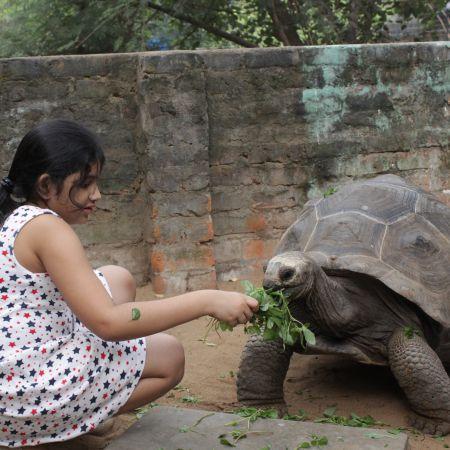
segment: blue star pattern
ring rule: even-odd
[[[21,228],[34,217],[43,214],[55,214],[53,211],[25,205],[16,209],[0,228],[0,446],[19,447],[67,440],[91,431],[107,418],[115,414],[131,395],[140,379],[145,362],[147,344],[143,338],[117,342],[104,341],[85,327],[72,312],[47,273],[32,273],[19,264],[13,252],[14,241]],[[110,295],[110,290],[103,275],[96,269],[96,274]]]

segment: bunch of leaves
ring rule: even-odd
[[[318,419],[314,422],[321,423],[328,423],[338,425],[348,426],[355,427],[368,427],[376,425],[385,425],[381,422],[376,421],[373,417],[369,415],[361,417],[354,413],[351,413],[349,417],[339,416],[335,414],[337,408],[331,407],[325,410],[323,414],[324,417]]]
[[[231,447],[235,447],[239,440],[240,440],[249,436],[247,435],[256,434],[260,434],[271,433],[267,431],[257,431],[259,430],[252,431],[248,431],[236,429],[236,430],[231,431],[230,434],[232,439],[231,441],[228,437],[226,432],[218,436],[219,440],[222,445]],[[265,449],[260,449],[263,450]]]
[[[325,198],[330,196],[337,192],[339,190],[336,187],[330,186],[323,192],[323,197]]]
[[[199,397],[196,397],[198,396],[187,394],[189,395],[186,395],[181,398],[181,402],[185,403],[194,404],[198,403],[199,401]]]
[[[319,447],[326,446],[328,443],[328,438],[325,436],[321,436],[313,434],[312,433],[310,441],[305,441],[299,444],[296,448],[296,450],[307,448],[315,447]]]
[[[205,419],[207,418],[215,415],[215,413],[209,413],[201,417],[192,425],[184,425],[179,428],[179,431],[182,433],[194,432],[195,433],[202,434],[203,436],[203,433],[198,432],[195,428]]]
[[[308,418],[307,414],[303,409],[299,409],[298,412],[298,414],[285,414],[282,419],[285,420],[299,421],[303,421],[307,419]]]
[[[247,437],[248,432],[240,430],[234,430],[230,432],[232,438],[231,442],[227,437],[227,433],[224,433],[218,436],[219,440],[219,441],[222,445],[232,447],[236,447],[236,445],[239,440]]]
[[[273,409],[264,409],[253,407],[244,407],[231,412],[242,417],[242,419],[229,422],[224,425],[227,426],[237,426],[246,421],[246,430],[236,429],[231,431],[230,433],[232,440],[228,439],[227,434],[222,434],[219,436],[219,440],[222,445],[234,447],[239,440],[245,438],[250,434],[258,434],[267,433],[264,431],[258,431],[256,430],[250,431],[250,425],[258,419],[277,419],[278,415],[277,411]]]
[[[421,336],[421,335],[420,331],[416,328],[412,326],[407,326],[403,328],[404,334],[408,339],[412,339],[415,336]]]
[[[134,410],[135,416],[138,419],[142,418],[150,409],[156,406],[158,406],[158,403],[152,402],[150,402],[150,403],[141,407],[139,407]]]
[[[259,309],[254,314],[248,325],[244,329],[245,333],[262,335],[264,340],[274,340],[280,338],[284,345],[292,346],[299,343],[305,348],[307,343],[311,345],[315,345],[315,334],[308,328],[308,324],[304,324],[292,316],[289,307],[289,302],[282,291],[268,291],[261,287],[257,287],[248,281],[243,281],[245,293],[258,301]],[[233,327],[225,322],[219,321],[212,319],[209,325],[205,336],[203,340],[206,341],[206,336],[212,328],[223,331],[227,330],[232,331]]]

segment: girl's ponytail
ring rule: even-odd
[[[9,177],[5,177],[0,180],[0,223],[3,223],[7,216],[15,209],[27,200],[21,195],[20,190]]]

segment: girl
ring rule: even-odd
[[[23,138],[14,157],[9,174],[0,182],[0,208],[3,224],[0,231],[0,445],[12,447],[27,446],[70,439],[93,430],[108,417],[135,409],[161,396],[180,382],[184,372],[184,352],[179,342],[171,336],[159,332],[205,315],[209,315],[234,326],[248,321],[257,307],[257,301],[240,293],[215,290],[201,290],[162,300],[134,303],[135,287],[134,280],[128,271],[118,266],[105,266],[93,272],[80,242],[70,225],[86,223],[100,197],[97,181],[104,163],[103,152],[95,136],[81,125],[65,120],[57,120],[40,124]]]

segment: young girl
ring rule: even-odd
[[[159,332],[205,315],[209,315],[234,326],[248,321],[257,307],[257,301],[240,293],[215,290],[201,290],[162,300],[135,302],[135,282],[127,270],[117,266],[105,266],[93,271],[80,242],[70,225],[86,222],[100,197],[97,181],[104,163],[103,152],[95,136],[78,124],[63,119],[40,124],[23,138],[14,157],[9,174],[0,182],[0,209],[3,225],[0,231],[0,445],[12,447],[27,446],[70,439],[93,430],[108,417],[135,409],[161,396],[180,382],[184,372],[184,352],[179,342],[171,336]]]

